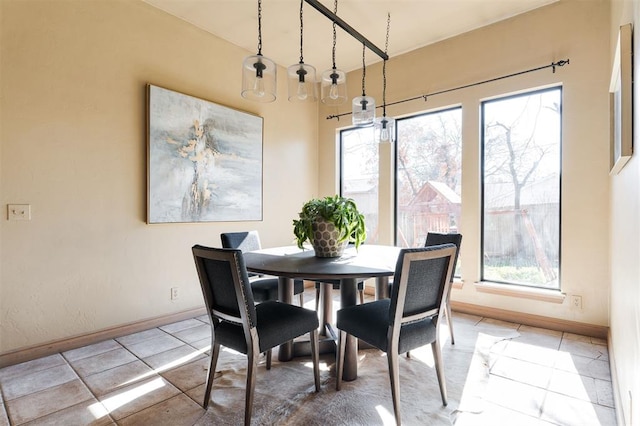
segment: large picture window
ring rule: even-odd
[[[378,242],[378,197],[379,175],[379,160],[378,145],[374,138],[373,128],[353,128],[340,131],[340,148],[341,152],[340,161],[341,170],[340,175],[341,195],[355,200],[359,210],[365,217],[365,222],[367,230],[367,237],[366,242],[373,244]]]
[[[427,232],[450,233],[459,232],[461,206],[461,107],[433,112],[405,118],[397,121],[398,136],[396,157],[397,245],[404,247],[419,247],[425,245]]]
[[[482,132],[482,280],[554,289],[559,289],[560,241],[560,199],[562,89],[557,87],[483,102],[481,106]]]

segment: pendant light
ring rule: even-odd
[[[386,116],[386,67],[387,61],[385,58],[382,69],[383,75],[383,86],[382,99],[383,103],[382,107],[383,111],[383,115],[375,120],[375,128],[379,135],[379,139],[380,143],[389,143],[394,141],[395,135],[395,119]],[[390,14],[388,14],[385,48],[385,54],[387,53],[389,36],[390,18]]]
[[[333,25],[332,68],[331,69],[324,71],[321,77],[321,101],[327,105],[332,106],[343,104],[347,99],[347,93],[346,76],[345,72],[336,68],[336,63],[335,59],[336,51],[336,23],[334,20]],[[334,0],[334,15],[337,15],[338,0]]]
[[[261,9],[261,0],[258,0],[258,51],[256,55],[249,56],[244,59],[242,67],[242,89],[241,96],[247,99],[260,102],[273,102],[276,98],[276,76],[277,68],[274,62],[270,59],[263,56],[261,52],[262,46]]]
[[[375,114],[375,99],[372,97],[366,96],[365,89],[366,66],[365,63],[365,45],[363,42],[363,48],[362,61],[363,65],[362,78],[362,96],[355,97],[352,101],[352,124],[359,127],[366,127],[374,124]]]
[[[314,102],[317,100],[316,87],[316,72],[315,67],[305,64],[303,60],[303,0],[300,0],[300,63],[289,66],[287,70],[288,78],[288,99],[293,102]]]

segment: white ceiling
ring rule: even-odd
[[[338,16],[384,52],[388,11],[391,15],[388,55],[392,57],[459,34],[497,22],[559,0],[338,0]],[[147,3],[188,22],[231,43],[246,49],[252,54],[257,53],[257,0],[141,0]],[[300,56],[300,0],[262,0],[262,54],[284,67],[298,63]],[[304,62],[316,67],[318,75],[331,66],[332,40],[332,21],[304,2],[303,13],[304,39]],[[350,71],[362,67],[362,44],[338,27],[337,32],[336,64],[339,69]],[[370,64],[382,60],[367,48],[366,63]],[[334,5],[332,0],[321,0],[322,4],[332,12]]]

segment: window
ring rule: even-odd
[[[397,181],[396,193],[397,203],[397,244],[403,247],[419,247],[424,245],[428,231],[442,233],[457,232],[460,220],[461,194],[461,107],[442,111],[429,113],[398,120],[397,125],[398,130],[396,171]]]
[[[483,102],[481,106],[482,126],[482,280],[552,289],[559,289],[560,238],[560,207],[561,135],[561,87],[549,89]]]
[[[397,221],[396,240],[398,246],[407,247],[424,247],[427,232],[454,233],[459,231],[461,208],[461,125],[462,109],[457,107],[451,109],[443,110],[400,119],[397,121],[396,172],[396,217]],[[458,261],[455,275],[460,276],[461,261]]]
[[[366,242],[373,244],[378,243],[378,194],[379,162],[378,145],[375,141],[373,129],[369,128],[357,128],[347,129],[340,132],[341,168],[340,174],[341,184],[341,195],[355,200],[359,210],[365,217],[365,222],[367,229],[367,237]]]
[[[461,107],[449,109],[405,118],[397,120],[396,173],[396,221],[397,225],[396,244],[403,247],[419,247],[424,245],[427,232],[457,232],[460,220],[461,136]],[[378,191],[379,169],[378,146],[374,130],[370,128],[349,128],[340,132],[341,186],[341,195],[353,198],[364,215],[368,233],[367,242],[375,244],[378,240]]]

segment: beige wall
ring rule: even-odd
[[[264,245],[289,244],[293,238],[291,223],[303,202],[317,193],[317,106],[302,108],[286,101],[285,71],[280,69],[279,99],[270,105],[250,102],[240,98],[242,57],[251,54],[139,1],[124,0],[66,1],[30,1],[0,0],[1,76],[1,191],[3,214],[1,222],[0,353],[202,306],[203,301],[189,248],[196,243],[220,246],[219,233],[230,230],[259,229]],[[264,116],[264,221],[249,222],[145,225],[146,185],[145,86],[147,82]],[[28,222],[7,221],[5,210],[8,203],[31,204],[32,220]],[[180,300],[170,301],[170,287],[180,286]]]
[[[611,345],[614,349],[614,366],[618,380],[618,388],[620,396],[620,407],[627,424],[640,425],[640,222],[639,218],[640,206],[640,162],[638,158],[640,111],[637,100],[640,99],[640,86],[636,82],[634,90],[635,106],[634,115],[634,155],[619,174],[610,178],[611,195],[610,199],[611,221],[611,315],[610,319],[611,335]],[[611,23],[611,50],[615,50],[619,26],[631,22],[634,26],[634,57],[635,81],[638,81],[640,34],[637,29],[640,24],[640,2],[636,1],[616,1],[612,3]]]
[[[462,231],[464,239],[461,251],[463,288],[453,290],[452,298],[456,301],[603,326],[608,326],[609,304],[609,238],[608,133],[609,35],[609,6],[607,1],[562,1],[514,18],[391,59],[387,65],[387,101],[391,102],[460,86],[544,65],[563,59],[570,59],[570,64],[553,72],[549,69],[445,94],[392,106],[387,109],[388,115],[401,116],[454,105],[463,105]],[[562,232],[561,275],[562,293],[582,295],[584,310],[571,309],[568,298],[561,304],[478,292],[474,284],[480,277],[479,105],[483,99],[558,84],[563,86]],[[334,152],[327,150],[320,156],[321,194],[333,191]],[[381,69],[379,65],[367,67],[367,94],[381,99]],[[320,119],[319,145],[329,146],[337,125],[344,125],[348,118],[338,121]],[[350,73],[351,96],[359,91],[361,71]],[[321,108],[321,118],[336,111]],[[393,44],[393,23],[389,41]]]
[[[0,0],[0,194],[3,210],[9,202],[32,204],[31,222],[0,221],[0,353],[201,306],[202,301],[189,249],[195,243],[218,245],[220,231],[258,228],[266,246],[291,242],[291,222],[303,201],[312,196],[337,192],[336,129],[349,121],[325,120],[326,115],[347,109],[299,108],[286,102],[284,72],[280,70],[280,97],[275,104],[252,104],[239,97],[239,64],[248,53],[140,2],[123,0],[67,1]],[[633,391],[636,419],[640,397],[640,233],[638,217],[640,170],[636,154],[618,176],[608,177],[608,93],[613,41],[619,23],[640,22],[638,2],[597,0],[561,2],[500,23],[389,60],[387,97],[389,102],[466,84],[570,58],[571,64],[552,73],[546,70],[389,108],[389,115],[400,116],[457,104],[463,105],[463,288],[452,293],[456,301],[605,326],[610,325],[622,411],[628,420],[631,414],[629,391]],[[574,311],[566,303],[558,304],[477,292],[473,283],[479,279],[479,102],[489,97],[557,84],[564,87],[563,143],[562,292],[583,295],[584,310]],[[263,222],[145,225],[146,172],[145,111],[144,87],[148,82],[264,116],[264,218]],[[380,99],[381,87],[379,64],[367,68],[367,93]],[[360,71],[351,73],[350,97],[359,94]],[[171,303],[168,290],[175,285],[181,288],[181,299]],[[393,196],[389,184],[381,192]],[[391,203],[382,206],[389,213]]]

